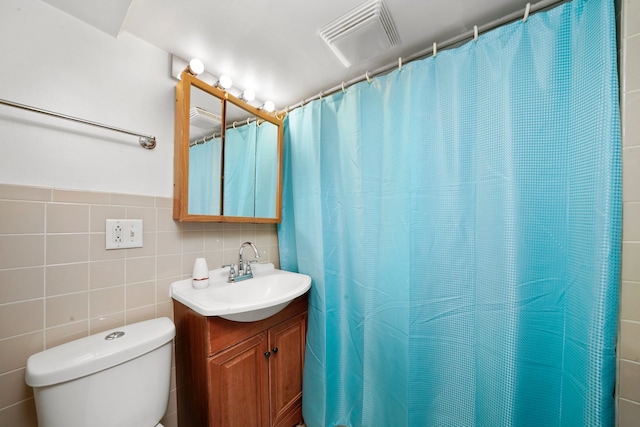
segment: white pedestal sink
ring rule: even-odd
[[[172,283],[170,290],[170,296],[203,316],[218,316],[229,320],[241,322],[251,322],[261,320],[271,316],[283,309],[294,299],[308,291],[311,285],[311,279],[308,275],[275,269],[273,264],[252,264],[253,278],[233,283],[227,283],[229,268],[216,269],[209,272],[209,287],[202,289],[193,289],[191,278]]]

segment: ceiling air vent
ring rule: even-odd
[[[384,3],[380,0],[374,0],[363,3],[337,19],[319,29],[319,34],[347,68],[382,53],[399,43],[399,37],[390,15]]]
[[[209,130],[215,127],[220,127],[221,122],[221,118],[220,116],[198,106],[193,106],[190,110],[190,125],[197,127],[201,129]]]

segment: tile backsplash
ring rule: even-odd
[[[0,184],[0,425],[28,427],[37,425],[31,389],[24,383],[25,364],[29,355],[53,346],[108,329],[152,318],[166,316],[173,319],[171,299],[168,294],[170,283],[190,276],[195,258],[205,257],[210,269],[236,261],[240,244],[245,241],[254,242],[260,251],[262,261],[279,265],[277,233],[275,224],[180,223],[172,219],[172,199],[111,193],[73,191],[36,187]],[[144,246],[140,248],[105,250],[105,219],[143,219]],[[177,427],[175,385],[173,381],[168,412],[162,422],[167,427]]]

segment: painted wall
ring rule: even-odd
[[[0,183],[22,184],[60,188],[115,192],[168,197],[172,196],[174,81],[170,76],[170,55],[126,33],[116,39],[38,0],[3,0],[0,5],[0,98],[141,133],[155,135],[159,144],[155,150],[145,150],[138,145],[136,137],[117,133],[0,105]]]
[[[246,240],[257,243],[262,259],[279,265],[276,229],[275,225],[231,224],[181,224],[172,220],[174,81],[170,77],[170,55],[125,33],[115,39],[38,0],[1,0],[0,5],[0,98],[155,136],[159,145],[153,150],[142,149],[134,137],[0,105],[0,426],[37,427],[32,390],[23,383],[27,356],[53,346],[108,329],[151,318],[172,315],[172,305],[168,293],[170,283],[189,276],[195,257],[205,257],[211,269],[237,260],[239,245]],[[144,220],[144,247],[140,249],[105,251],[104,219],[109,218],[136,218]],[[168,411],[162,422],[167,427],[177,427],[174,375]]]

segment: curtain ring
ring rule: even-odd
[[[323,93],[324,92],[320,91],[318,96],[320,101],[321,99],[322,101],[323,95]]]
[[[473,35],[474,41],[476,41],[477,43],[478,37],[478,29],[477,25],[474,25],[474,37]]]
[[[341,86],[343,93],[346,93],[345,85],[344,84],[344,80],[341,85]]]
[[[435,41],[433,44],[432,53],[433,57],[436,57],[437,53],[437,45]]]
[[[233,129],[236,129],[236,121],[234,121],[232,125]]]
[[[276,110],[274,114],[276,118],[276,119],[281,120],[284,118],[284,114],[282,117],[280,115],[279,117],[279,112],[277,111]],[[257,125],[260,126],[259,122]],[[286,110],[285,113],[286,115]]]
[[[400,56],[398,59],[398,68],[400,72],[402,69],[402,59]]]
[[[528,17],[529,17],[531,4],[529,3],[527,3],[525,10],[524,16],[523,19],[523,23],[527,21]]]
[[[369,76],[369,72],[367,71],[365,74],[366,79],[368,83],[371,83],[371,80]]]
[[[248,117],[246,121],[246,124],[249,125],[250,123],[250,118]]]

